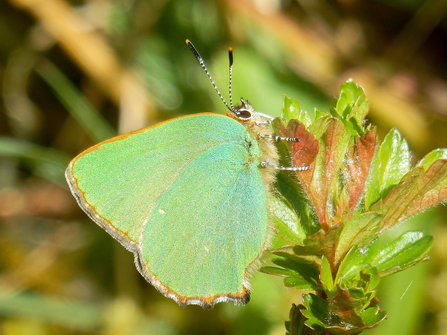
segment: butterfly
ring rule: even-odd
[[[206,73],[216,91],[228,110],[226,115],[203,113],[180,117],[109,139],[86,150],[73,159],[66,170],[66,178],[71,191],[79,205],[91,219],[134,254],[136,267],[143,277],[165,296],[174,300],[180,305],[196,304],[208,309],[221,301],[244,305],[249,301],[249,280],[269,242],[268,199],[277,169],[298,171],[305,168],[277,166],[279,157],[275,144],[279,139],[295,140],[274,135],[271,127],[272,117],[255,111],[249,102],[241,98],[241,105],[233,106],[231,87],[233,57],[232,48],[229,48],[230,72],[230,106],[222,97],[197,50],[190,41],[186,40],[188,46]]]

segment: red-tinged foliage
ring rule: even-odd
[[[342,169],[344,180],[349,196],[349,215],[347,219],[351,217],[357,205],[364,190],[365,185],[370,169],[371,163],[375,152],[377,139],[375,127],[368,132],[360,137],[356,138],[355,142],[349,147],[346,158],[346,164],[343,164]]]

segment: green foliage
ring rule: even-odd
[[[44,61],[37,70],[38,72],[45,81],[53,90],[61,102],[73,118],[77,120],[79,123],[93,139],[97,142],[103,141],[116,135],[116,133],[110,125],[87,99],[64,74],[55,65],[48,61]]]
[[[304,333],[355,334],[378,325],[387,316],[379,307],[379,301],[376,296],[380,278],[396,273],[428,259],[427,255],[433,243],[433,238],[418,231],[406,232],[390,243],[382,243],[381,234],[406,219],[446,200],[447,196],[447,150],[439,149],[430,153],[412,169],[408,145],[396,129],[392,129],[379,146],[375,128],[364,121],[368,108],[368,102],[361,87],[349,80],[341,86],[340,95],[328,113],[316,110],[314,122],[307,113],[300,110],[298,103],[287,97],[284,102],[282,118],[275,120],[273,125],[278,135],[299,138],[298,142],[278,143],[282,156],[291,158],[289,162],[285,159],[282,164],[308,168],[294,173],[284,172],[279,173],[277,185],[280,194],[273,201],[274,220],[279,234],[288,244],[273,251],[272,265],[263,267],[262,272],[283,277],[285,287],[303,290],[303,303],[298,306],[293,305],[290,314],[290,321],[286,322],[287,333],[291,335]]]

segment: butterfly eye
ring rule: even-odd
[[[252,113],[250,110],[243,107],[233,110],[236,116],[236,117],[242,120],[248,120],[252,118]]]

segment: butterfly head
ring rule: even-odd
[[[241,103],[242,104],[234,106],[232,109],[231,108],[227,114],[241,122],[248,121],[250,121],[253,117],[256,112],[250,103],[242,98],[240,98]]]

